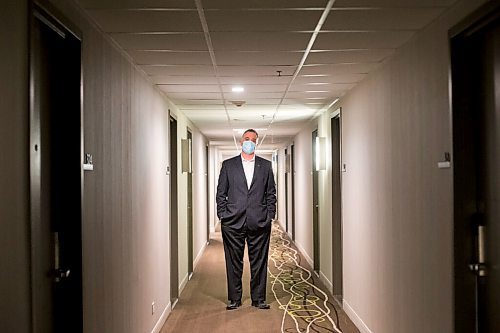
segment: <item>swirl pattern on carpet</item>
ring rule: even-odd
[[[342,333],[339,323],[337,310],[330,300],[328,294],[318,287],[312,272],[301,264],[301,256],[291,245],[290,241],[283,231],[275,223],[272,230],[268,270],[269,270],[272,292],[283,313],[281,325],[281,333],[288,333],[295,332],[300,333],[307,332],[331,332]],[[332,312],[335,318],[332,318]]]

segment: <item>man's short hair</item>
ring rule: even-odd
[[[258,139],[258,134],[256,130],[252,129],[248,129],[244,131],[242,135],[243,138],[245,134],[249,132],[255,133],[255,134]]]

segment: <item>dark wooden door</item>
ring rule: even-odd
[[[487,333],[500,332],[500,317],[498,310],[500,295],[500,96],[500,10],[491,3],[474,14],[464,28],[452,38],[453,136],[454,162],[455,270],[455,332],[470,332]]]
[[[172,117],[170,117],[170,165],[169,169],[170,181],[170,299],[172,307],[173,308],[178,300],[179,294],[178,249],[178,188],[177,171],[178,173],[177,146],[177,121]]]
[[[341,185],[341,116],[340,113],[331,119],[331,135],[332,157],[332,239],[333,279],[333,293],[337,300],[341,303],[343,295],[343,282],[342,278],[343,274],[343,265],[342,260],[343,256],[342,245],[342,234],[343,230],[342,225],[342,214],[341,210],[342,206]]]
[[[82,307],[82,194],[83,172],[81,92],[81,40],[43,9],[35,6],[32,17],[31,42],[31,101],[30,128],[31,153],[30,157],[31,179],[30,186],[31,200],[32,292],[33,329],[37,332],[83,332]]]

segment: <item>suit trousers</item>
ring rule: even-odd
[[[252,301],[265,301],[266,297],[267,270],[271,228],[271,224],[267,227],[256,230],[248,230],[245,222],[242,228],[236,229],[223,224],[221,226],[225,256],[227,280],[228,300],[241,300],[242,294],[242,279],[244,251],[246,242],[248,246],[248,254],[250,265],[251,278],[250,285],[251,297]]]

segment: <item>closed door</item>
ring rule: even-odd
[[[207,227],[206,233],[207,245],[210,241],[210,211],[209,206],[210,208],[210,202],[209,197],[210,199],[209,180],[208,176],[209,168],[209,150],[208,143],[205,148],[205,175],[206,197],[206,229]]]
[[[169,171],[170,177],[170,300],[173,308],[178,300],[179,294],[178,249],[178,195],[177,197],[178,189],[178,183],[177,174],[178,170],[177,153],[177,121],[172,117],[170,117],[170,173]]]
[[[292,144],[290,148],[291,149],[290,158],[290,169],[291,191],[291,222],[292,236],[292,240],[295,240],[295,187],[295,179],[294,158],[294,145]]]
[[[83,332],[82,308],[82,185],[83,181],[82,166],[83,159],[82,146],[81,81],[81,41],[57,20],[40,8],[35,6],[32,18],[31,35],[31,62],[30,167],[31,232],[32,302],[33,332]]]
[[[192,187],[192,170],[190,167],[187,173],[187,230],[188,240],[187,238],[188,244],[188,273],[189,279],[193,275],[193,260],[194,262],[193,255],[193,210]],[[187,138],[189,143],[190,148],[188,153],[190,154],[188,160],[192,162],[192,133],[188,130],[187,134]]]
[[[480,9],[474,17],[482,17],[466,23],[467,28],[462,30],[452,38],[453,127],[454,169],[455,257],[455,332],[468,332],[487,333],[500,332],[500,316],[497,311],[500,303],[500,143],[500,11],[489,5]]]
[[[341,210],[342,206],[341,187],[341,117],[340,112],[331,119],[331,136],[332,158],[332,242],[332,248],[333,252],[332,256],[333,262],[333,293],[338,302],[342,303],[343,293],[343,265],[342,260],[343,256],[342,241],[342,234],[343,230],[342,225],[342,214]]]
[[[288,234],[289,228],[289,216],[288,211],[289,207],[288,206],[288,193],[289,195],[288,188],[288,179],[290,167],[289,164],[289,156],[287,153],[287,149],[285,149],[285,178],[285,226],[285,230]]]

